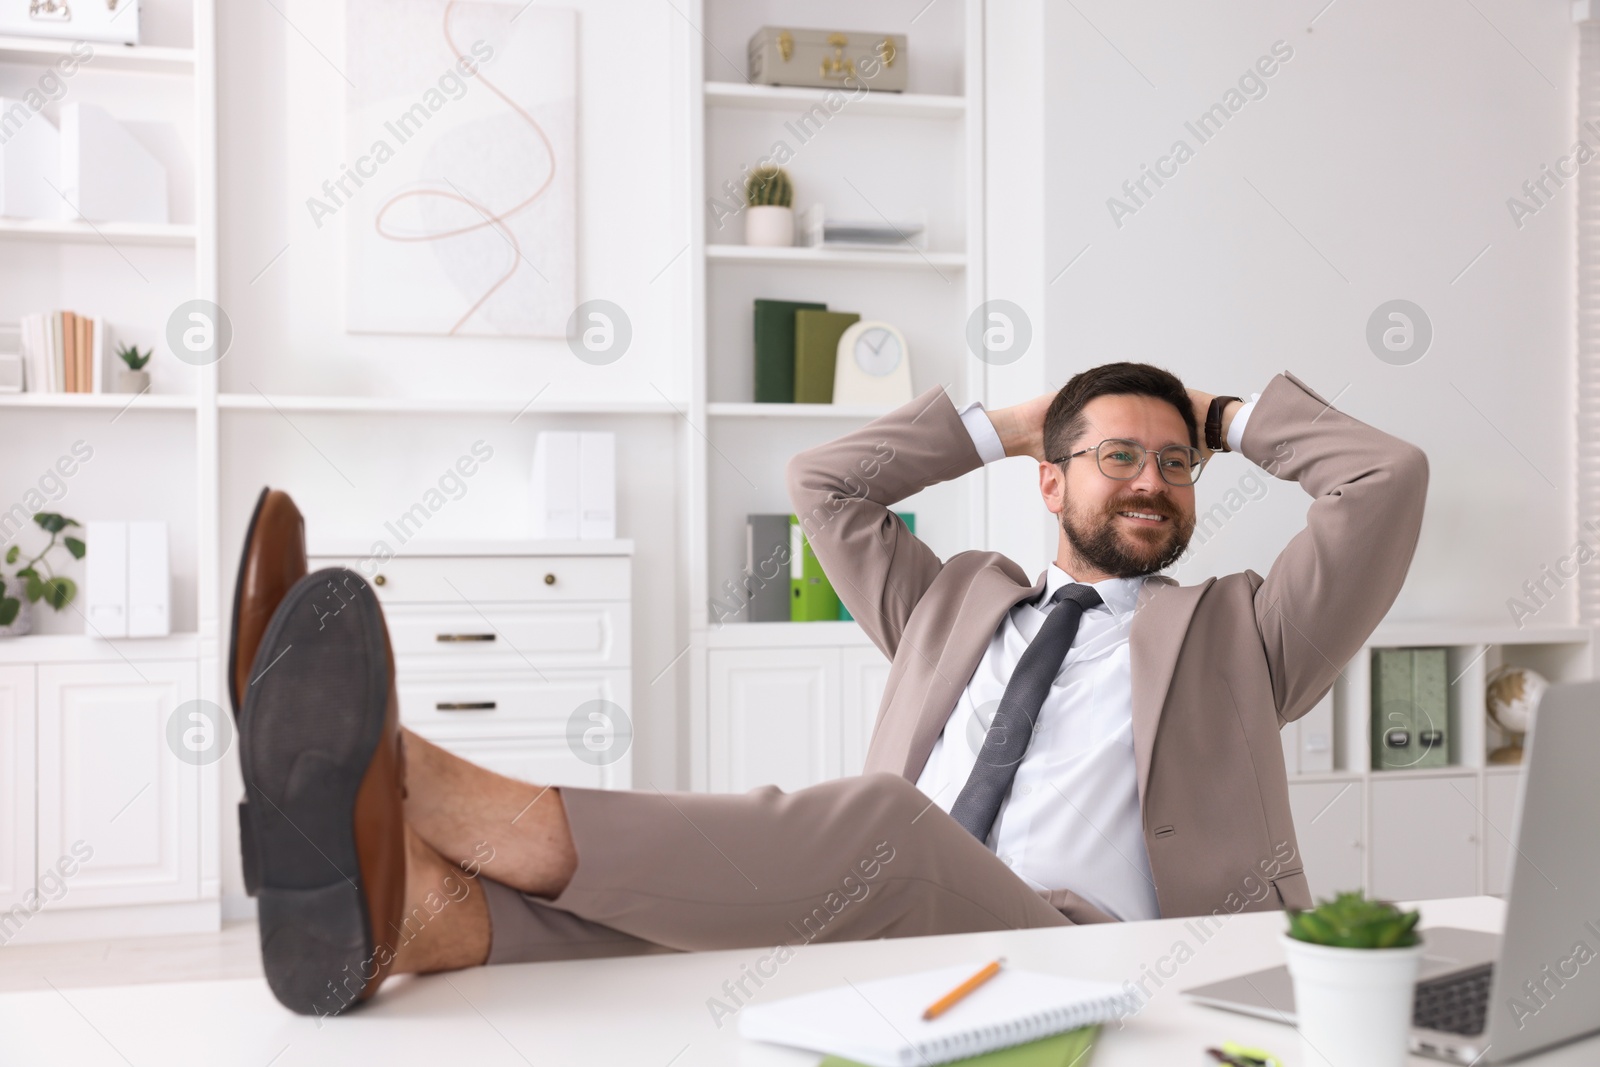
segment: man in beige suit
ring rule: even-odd
[[[892,664],[863,774],[786,794],[771,786],[732,796],[541,787],[501,777],[453,756],[398,727],[388,636],[374,594],[354,572],[331,569],[299,579],[281,598],[258,647],[239,649],[241,758],[247,790],[240,821],[247,877],[261,901],[262,954],[273,990],[294,1011],[327,1015],[370,997],[387,975],[496,963],[680,950],[767,947],[775,959],[802,943],[1311,906],[1295,835],[1278,731],[1320,700],[1395,600],[1417,544],[1429,467],[1420,449],[1344,415],[1290,373],[1276,375],[1250,403],[1191,390],[1162,369],[1123,362],[1083,371],[1057,393],[997,411],[955,407],[939,387],[863,427],[791,459],[788,490],[818,558],[851,613]],[[913,493],[1011,455],[1037,461],[1041,499],[1062,527],[1056,561],[1035,580],[1002,554],[968,550],[941,562],[889,509]],[[1263,577],[1251,570],[1184,586],[1155,573],[1180,558],[1195,527],[1194,481],[1215,451],[1235,451],[1312,496],[1307,522]],[[259,534],[248,542],[239,585],[275,549]],[[336,581],[349,604],[333,618],[311,602]]]

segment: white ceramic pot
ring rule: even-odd
[[[123,369],[118,372],[118,392],[126,394],[134,394],[142,392],[150,386],[150,372],[143,370],[136,371]]]
[[[779,247],[793,246],[794,237],[794,216],[791,208],[771,205],[755,205],[744,208],[745,243],[750,246]]]
[[[1331,947],[1304,942],[1283,934],[1279,935],[1293,983],[1298,1031],[1301,1035],[1303,1063],[1309,1067],[1403,1067],[1408,1055],[1415,983],[1423,950],[1422,942],[1406,948],[1366,949]]]

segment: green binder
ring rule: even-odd
[[[896,512],[895,514],[904,522],[910,533],[915,534],[916,529],[915,522],[915,514],[908,512]],[[841,598],[839,605],[837,618],[841,621],[852,621],[853,617]]]
[[[763,299],[755,299],[754,304],[754,398],[755,402],[790,403],[795,400],[795,313],[800,310],[825,310],[827,304]]]
[[[815,556],[797,517],[790,514],[790,586],[791,592],[790,621],[812,621],[837,620],[839,603],[836,593]]]
[[[1449,764],[1447,654],[1444,648],[1398,648],[1372,650],[1372,768],[1376,770],[1444,766]]]
[[[795,313],[795,371],[793,400],[798,403],[831,403],[838,343],[845,330],[861,319],[859,314],[818,310],[800,310]]]

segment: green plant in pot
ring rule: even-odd
[[[67,532],[68,528],[81,527],[77,521],[57,513],[39,512],[32,519],[51,538],[44,548],[9,575],[0,574],[0,636],[19,636],[32,631],[31,605],[42,601],[57,611],[64,609],[75,597],[78,585],[70,578],[56,573],[51,563],[51,552],[63,548],[74,559],[82,559],[88,550],[84,540]],[[13,544],[6,550],[5,561],[8,567],[16,565],[22,554],[21,545]]]
[[[153,355],[153,350],[147,349],[142,353],[136,345],[123,344],[118,346],[117,355],[127,367],[118,373],[118,391],[124,393],[140,393],[146,390],[150,384],[149,372],[144,369]]]
[[[756,168],[748,174],[745,185],[745,240],[747,245],[769,247],[786,247],[792,245],[794,236],[793,201],[793,189],[788,174],[780,167],[768,165]]]
[[[1288,909],[1289,929],[1280,937],[1295,990],[1296,1020],[1303,1042],[1304,1063],[1344,1067],[1401,1067],[1408,1057],[1414,988],[1423,946],[1416,924],[1420,916],[1416,911],[1404,912],[1391,903],[1367,898],[1360,891],[1347,891],[1323,900],[1313,909]]]

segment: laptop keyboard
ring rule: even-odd
[[[1412,1021],[1415,1026],[1467,1036],[1480,1034],[1484,1031],[1493,965],[1486,963],[1483,967],[1416,984]]]

